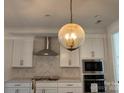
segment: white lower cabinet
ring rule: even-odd
[[[57,90],[58,92],[57,86],[57,82],[51,83],[53,82],[46,82],[48,83],[40,82],[38,83],[36,83],[36,93],[58,93]]]
[[[58,86],[58,93],[82,93],[82,84],[80,83],[59,83]]]
[[[58,91],[58,93],[75,93],[75,89],[73,88],[59,88]]]
[[[37,88],[36,91],[36,93],[58,93],[57,90],[57,88]]]
[[[5,92],[3,93],[31,93],[31,83],[5,83]]]
[[[46,83],[40,82],[42,83],[36,83],[36,93],[82,93],[82,83],[56,83],[58,82],[54,83],[52,83],[48,82],[50,83]],[[33,93],[31,83],[5,83],[5,92],[3,93]]]
[[[5,92],[3,93],[31,93],[30,89],[28,88],[5,88]]]
[[[58,91],[58,93],[82,93],[82,88],[59,88]]]
[[[84,93],[82,91],[82,87],[80,88],[75,88],[75,93]]]

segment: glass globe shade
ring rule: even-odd
[[[71,51],[76,49],[80,47],[80,46],[83,42],[85,38],[85,33],[83,29],[80,25],[72,23],[67,23],[69,24],[64,25],[60,30],[58,34],[59,41],[62,46],[69,50],[71,50]]]

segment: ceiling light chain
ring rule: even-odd
[[[73,21],[73,19],[72,14],[73,16],[72,11],[72,0],[70,0],[70,23],[74,22]]]
[[[73,22],[72,11],[72,0],[70,0],[70,22],[69,23],[64,25],[60,30],[58,34],[59,41],[62,46],[67,49],[71,51],[75,50],[75,49],[79,48],[85,39],[85,32],[81,26],[75,23],[71,23]]]

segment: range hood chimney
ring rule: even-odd
[[[51,37],[45,37],[44,45],[44,49],[39,51],[34,54],[34,55],[41,56],[57,56],[57,53],[52,50],[51,49]]]

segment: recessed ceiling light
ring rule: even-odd
[[[102,17],[100,15],[96,15],[93,17],[97,18]]]
[[[102,20],[98,20],[94,23],[97,24],[98,24],[102,22]]]
[[[45,17],[50,17],[52,15],[49,14],[45,14]]]

